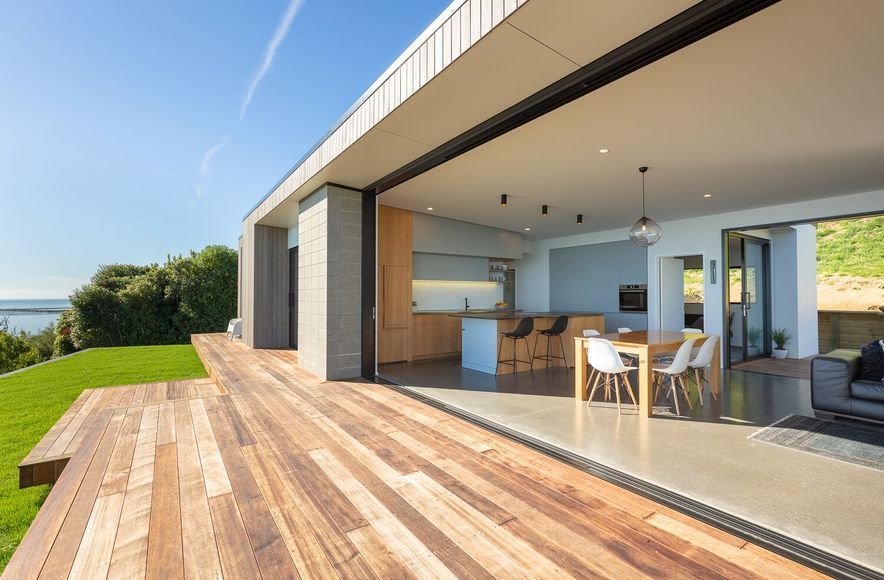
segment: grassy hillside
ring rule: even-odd
[[[5,377],[0,378],[0,574],[5,567],[48,493],[48,486],[18,490],[18,464],[68,408],[84,389],[137,383],[205,377],[206,373],[192,346],[188,345],[159,346],[94,349]]]
[[[884,216],[872,217],[821,223],[817,225],[817,275],[818,307],[823,310],[869,310],[884,304]]]
[[[817,272],[819,277],[842,276],[864,278],[884,278],[884,216],[872,217],[821,223],[817,227]]]

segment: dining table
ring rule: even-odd
[[[639,413],[641,417],[651,417],[654,411],[653,404],[653,360],[655,356],[676,352],[682,343],[691,338],[696,339],[695,349],[714,335],[664,330],[640,330],[630,332],[605,334],[594,337],[610,340],[618,352],[635,356],[638,360],[638,395]],[[586,388],[587,376],[587,337],[575,337],[575,398],[587,401],[588,393]],[[721,368],[720,348],[715,348],[710,370],[706,376],[712,393],[716,395],[720,392]]]

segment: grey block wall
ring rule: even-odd
[[[361,373],[361,285],[362,255],[362,193],[330,185],[325,185],[300,202],[299,213],[299,283],[298,354],[299,366],[325,380],[334,380],[359,377]]]

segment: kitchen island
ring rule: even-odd
[[[604,333],[604,314],[591,312],[543,312],[497,311],[493,312],[465,312],[453,313],[449,315],[461,319],[462,341],[462,367],[491,374],[500,374],[514,371],[511,365],[498,365],[498,348],[500,344],[499,359],[513,360],[513,341],[505,338],[501,346],[500,341],[501,333],[514,330],[521,319],[528,317],[534,318],[534,331],[527,339],[530,352],[525,352],[525,341],[519,340],[517,358],[527,362],[533,354],[542,355],[547,353],[547,342],[544,337],[537,345],[539,330],[549,328],[559,316],[565,315],[569,317],[568,327],[561,336],[562,342],[554,338],[550,343],[550,349],[554,355],[561,355],[560,343],[565,345],[564,352],[567,366],[572,367],[574,363],[572,347],[574,338],[581,335],[584,329],[594,329]],[[537,359],[534,365],[534,369],[563,364],[561,360],[548,361]],[[516,367],[517,372],[531,369],[528,364],[520,362]]]

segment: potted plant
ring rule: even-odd
[[[776,347],[773,351],[774,358],[779,359],[785,359],[789,351],[784,346],[792,339],[792,335],[786,327],[781,327],[771,330],[771,337],[776,346]]]

